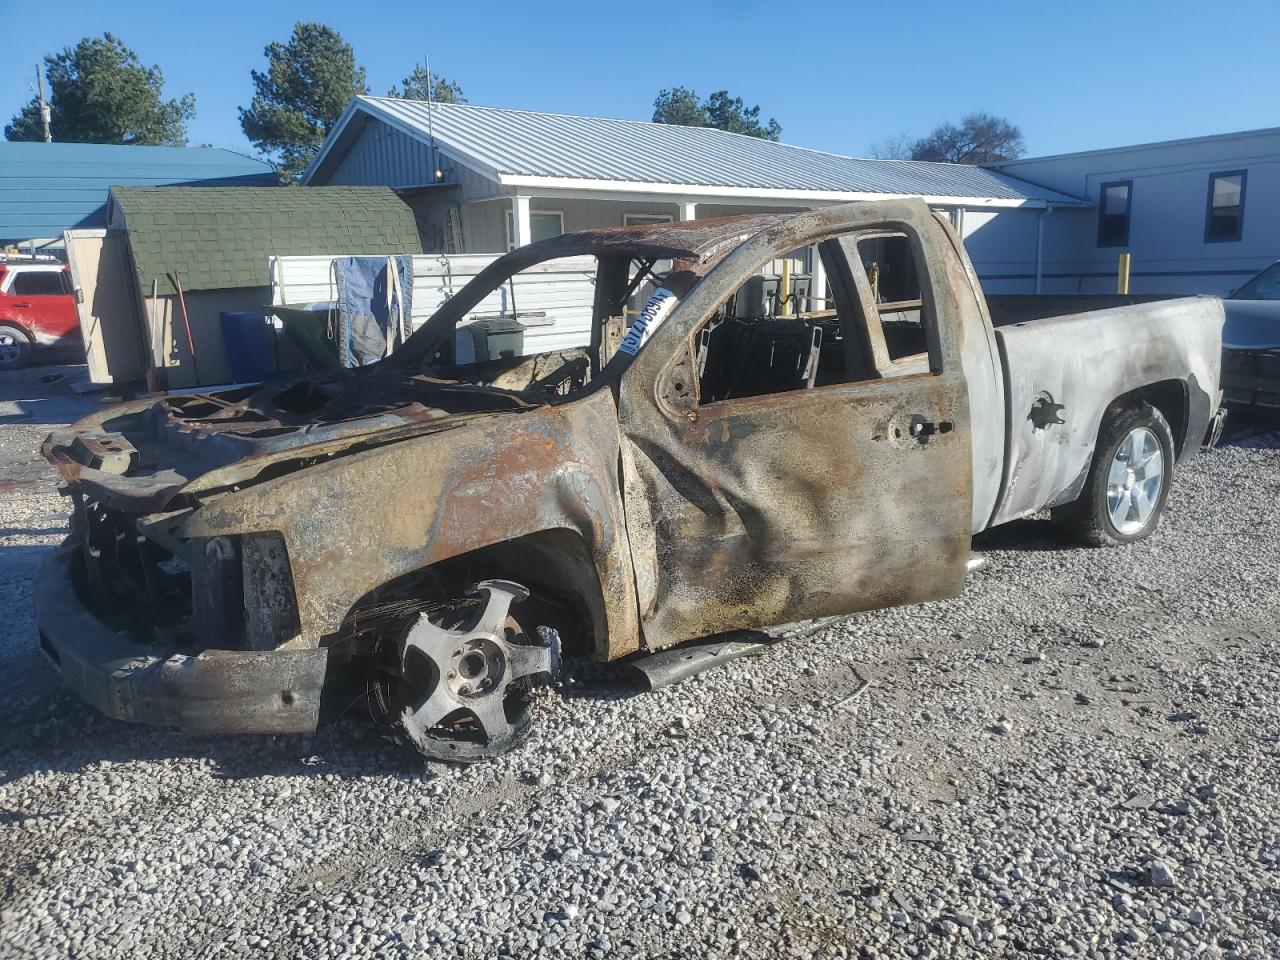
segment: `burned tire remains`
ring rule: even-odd
[[[544,626],[529,634],[509,610],[529,597],[528,589],[510,581],[486,580],[471,587],[470,596],[418,615],[401,634],[395,653],[395,678],[376,682],[371,692],[375,712],[389,722],[396,738],[411,743],[428,758],[461,762],[474,762],[506,752],[524,741],[530,729],[529,695],[536,686],[553,680],[560,668],[560,640],[556,631]]]

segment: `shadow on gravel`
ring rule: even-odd
[[[270,776],[308,778],[335,776],[346,780],[368,777],[420,780],[432,777],[432,767],[411,747],[390,741],[384,728],[370,717],[362,701],[354,702],[341,717],[324,725],[313,734],[269,736],[237,735],[196,735],[107,719],[65,688],[53,669],[36,650],[33,639],[29,653],[6,660],[6,671],[31,678],[17,690],[12,682],[0,685],[0,696],[10,707],[9,721],[0,731],[0,785],[34,774],[73,772],[103,764],[144,763],[187,760],[212,764],[214,778],[230,780],[253,779]],[[568,660],[556,697],[625,700],[638,692],[616,672],[587,660]]]
[[[987,530],[973,537],[972,548],[975,553],[995,551],[1046,552],[1071,550],[1076,548],[1057,533],[1048,519],[1021,519]]]
[[[0,578],[7,580],[23,577],[34,577],[36,571],[48,553],[56,548],[52,545],[0,545]],[[47,531],[35,530],[14,530],[9,532],[27,535],[40,535],[61,533],[63,528],[55,528]],[[6,531],[0,530],[0,536]],[[15,612],[10,610],[9,616]]]
[[[27,527],[0,527],[0,538],[15,536],[29,536],[33,537],[52,536],[65,536],[70,528],[65,524],[54,527],[35,528]]]
[[[87,382],[87,374],[83,365],[61,365],[0,372],[0,424],[60,425],[72,422],[101,407],[106,395],[94,393],[77,394],[72,386]]]
[[[1230,446],[1252,449],[1272,449],[1280,445],[1280,414],[1262,414],[1233,411],[1229,415],[1218,447]]]
[[[29,698],[0,738],[0,785],[34,774],[75,772],[100,765],[186,761],[211,764],[216,779],[239,780],[274,776],[308,778],[335,776],[344,779],[371,777],[419,780],[431,776],[425,761],[411,748],[388,741],[374,721],[350,716],[325,726],[313,734],[270,736],[234,735],[196,735],[107,719],[62,686],[51,666],[42,664],[53,684],[36,698]]]
[[[581,657],[565,658],[556,695],[567,700],[586,700],[608,702],[627,700],[639,695],[642,691],[624,664],[603,664]]]

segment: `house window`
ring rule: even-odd
[[[558,211],[531,211],[530,220],[531,241],[535,242],[562,234],[564,230],[562,213]]]
[[[650,225],[668,223],[673,221],[672,215],[652,214],[624,213],[624,226],[643,225]]]
[[[1110,246],[1124,246],[1128,244],[1131,207],[1132,181],[1120,181],[1102,184],[1100,190],[1098,232],[1098,245],[1103,247]]]
[[[1241,240],[1242,234],[1246,176],[1246,170],[1210,173],[1209,181],[1205,233],[1205,242],[1228,242]]]
[[[530,242],[535,242],[559,235],[564,232],[563,223],[563,214],[559,211],[548,211],[530,210]],[[505,222],[506,244],[508,250],[515,249],[515,234],[513,214],[512,210],[507,210]]]

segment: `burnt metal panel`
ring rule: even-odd
[[[693,375],[694,337],[702,322],[762,263],[781,252],[845,231],[881,225],[908,229],[922,240],[930,264],[950,255],[926,206],[919,201],[861,205],[804,214],[782,221],[743,244],[695,285],[622,378],[620,403],[623,431],[631,445],[636,479],[625,486],[633,543],[654,541],[657,581],[644,619],[645,642],[654,649],[724,630],[938,598],[960,591],[968,558],[971,518],[970,426],[961,352],[957,298],[968,296],[967,290],[924,289],[936,324],[934,371],[698,405]]]
[[[639,647],[636,604],[627,537],[617,488],[619,437],[613,394],[601,389],[573,402],[494,417],[325,462],[215,499],[190,517],[181,534],[200,538],[276,530],[285,542],[293,574],[301,633],[310,645],[335,632],[356,601],[372,589],[402,575],[483,547],[546,530],[565,529],[578,534],[594,562],[605,607],[605,622],[595,625],[600,642],[608,641],[608,656],[620,656]]]
[[[268,652],[209,650],[196,655],[177,654],[134,641],[103,624],[78,601],[70,570],[74,546],[68,546],[47,559],[37,579],[36,610],[43,646],[69,687],[105,715],[127,721],[177,727],[186,731],[229,733],[246,732],[293,733],[313,731],[317,725],[327,662],[325,649],[283,650]]]

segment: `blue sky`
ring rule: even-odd
[[[621,2],[374,4],[311,0],[304,17],[329,23],[353,45],[374,93],[383,94],[430,51],[435,70],[460,82],[472,103],[611,117],[649,119],[658,89],[682,84],[705,94],[724,87],[780,121],[785,142],[864,157],[873,142],[905,130],[921,136],[937,123],[977,109],[1005,115],[1022,127],[1030,155],[1036,155],[1280,125],[1280,2],[1265,0],[1212,4],[1188,0],[967,2],[704,2],[638,4]],[[167,96],[195,92],[198,115],[189,127],[190,141],[253,151],[239,129],[237,108],[251,99],[250,70],[264,64],[264,45],[288,37],[300,6],[255,0],[222,0],[215,4],[64,0],[48,5],[0,0],[6,26],[0,34],[0,115],[6,120],[30,97],[34,65],[43,54],[110,29],[165,75]]]

